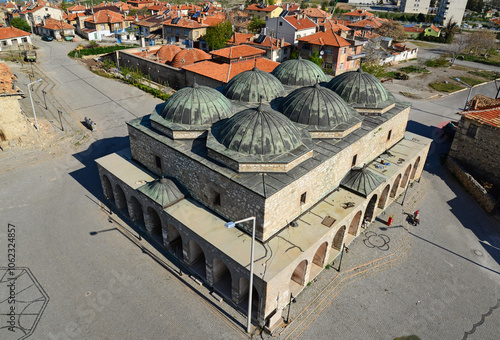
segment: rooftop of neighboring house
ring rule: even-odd
[[[416,26],[411,26],[413,27],[403,27],[404,31],[408,33],[420,33],[424,31],[424,29]]]
[[[288,43],[283,40],[279,39],[271,38],[273,37],[266,36],[264,40],[262,42],[250,41],[245,44],[252,45],[267,49],[278,50],[284,47],[290,46],[292,45]]]
[[[246,7],[246,10],[249,10],[263,12],[271,12],[280,7],[276,5],[270,5],[254,4],[249,5],[251,6]]]
[[[240,45],[236,46],[233,46],[217,50],[210,52],[213,57],[218,57],[228,59],[230,60],[246,58],[258,56],[265,54],[264,50],[254,47],[246,45]]]
[[[352,16],[361,17],[365,16],[369,17],[376,16],[372,13],[368,12],[367,11],[358,9],[350,12],[344,13],[341,15],[346,16]]]
[[[388,22],[390,20],[374,17],[369,17],[371,18],[364,19],[350,24],[349,27],[360,28],[379,28],[384,22]]]
[[[262,71],[270,73],[280,64],[268,59],[259,57],[254,59],[241,61],[232,63],[220,63],[210,60],[183,67],[185,70],[225,83],[229,82],[233,77],[245,71],[251,70],[255,67]]]
[[[72,6],[67,8],[67,11],[71,12],[80,11],[85,11],[86,9],[86,7],[81,5],[76,4]]]
[[[317,26],[312,20],[306,17],[305,18],[303,17],[299,18],[295,15],[296,16],[287,16],[282,18],[285,20],[289,23],[297,30],[302,30],[307,29],[316,28]]]
[[[214,17],[210,16],[212,17],[208,17],[201,19],[200,18],[201,23],[202,23],[209,26],[215,26],[225,21],[225,18],[218,17]]]
[[[96,12],[84,21],[95,24],[113,23],[117,23],[125,21],[125,20],[124,16],[118,13],[108,10],[101,10],[97,12]]]
[[[399,42],[401,43],[396,43],[392,45],[393,48],[402,51],[410,51],[418,49],[418,46],[410,42]]]
[[[307,15],[308,17],[315,18],[330,18],[332,15],[329,13],[325,11],[318,8],[307,8],[303,10],[303,14]]]
[[[427,27],[428,28],[429,28],[437,32],[440,32],[440,29],[438,28],[433,24]]]
[[[493,108],[476,110],[464,111],[460,113],[464,117],[475,121],[481,124],[492,126],[500,129],[500,105]]]
[[[172,18],[174,19],[165,20],[164,23],[165,26],[179,27],[186,28],[194,29],[198,28],[209,27],[208,25],[200,23],[198,21],[190,19],[184,18]]]
[[[249,33],[249,34],[234,32],[233,33],[233,34],[229,40],[227,42],[228,45],[239,45],[246,42],[250,41],[254,36],[254,34]]]
[[[152,15],[140,20],[134,22],[134,25],[140,26],[149,27],[161,26],[164,20],[163,15]]]
[[[478,94],[471,99],[467,105],[472,110],[479,110],[495,108],[500,107],[500,99],[491,98],[480,94]]]
[[[31,35],[32,34],[21,30],[14,27],[0,27],[0,40],[9,39]]]
[[[36,26],[41,26],[46,29],[53,30],[70,29],[74,29],[75,27],[61,20],[60,20],[48,18],[44,20],[43,24],[44,25],[40,24]]]
[[[352,29],[348,27],[343,24],[340,23],[339,24],[337,20],[325,20],[321,23],[319,23],[319,26],[322,26],[326,29],[324,30],[334,29],[332,30],[336,32],[341,31],[351,31]]]
[[[324,32],[320,32],[298,39],[298,41],[309,43],[315,45],[340,47],[349,46],[350,44],[349,42],[331,30],[328,30]]]

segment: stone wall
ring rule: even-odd
[[[449,170],[451,171],[474,198],[488,213],[492,213],[494,210],[497,203],[497,200],[493,197],[484,189],[480,183],[475,180],[473,176],[466,171],[458,162],[451,157],[447,157],[446,164]]]
[[[157,62],[153,60],[132,54],[141,50],[134,47],[134,49],[120,50],[108,55],[119,67],[126,67],[134,69],[138,69],[145,75],[149,75],[152,81],[158,83],[168,86],[174,89],[178,90],[186,86],[185,71],[168,65]],[[152,48],[149,53],[155,53]]]
[[[491,175],[495,178],[500,178],[500,129],[495,127],[477,123],[469,119],[462,117],[453,140],[449,154],[452,157],[467,165],[471,166]],[[474,138],[466,134],[471,125],[478,127]]]
[[[8,144],[16,144],[16,141],[27,135],[29,125],[24,115],[22,115],[19,100],[22,97],[19,95],[8,95],[0,97],[0,105],[1,109],[0,120],[0,142],[7,141],[7,144],[1,144],[4,146]]]

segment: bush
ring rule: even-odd
[[[363,63],[362,66],[361,65],[363,71],[371,74],[379,78],[381,77],[385,77],[386,76],[386,72],[384,66],[380,65],[377,63]]]
[[[430,59],[425,62],[425,65],[429,67],[445,67],[449,65],[448,61],[447,61],[445,56],[442,56],[434,59]]]
[[[80,50],[73,50],[68,53],[68,56],[75,58],[75,56],[80,56],[78,57],[84,56],[97,55],[109,53],[118,50],[126,49],[138,46],[138,45],[127,46],[123,45],[114,45],[112,46],[107,46],[103,47],[99,46],[96,47],[84,48]]]

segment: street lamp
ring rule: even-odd
[[[253,281],[253,274],[254,252],[255,235],[256,217],[250,217],[245,219],[234,222],[230,221],[230,222],[225,223],[225,227],[229,229],[234,228],[236,224],[238,224],[252,220],[253,221],[252,234],[251,250],[250,263],[250,268],[249,289],[248,312],[247,329],[247,333],[250,333],[251,323],[251,313],[252,303]]]
[[[35,120],[35,125],[38,132],[39,130],[36,114],[32,98],[30,87],[32,85],[35,83],[42,81],[41,77],[40,79],[37,80],[28,84],[27,83],[28,90],[30,97],[30,99],[32,107]]]
[[[454,78],[456,81],[461,83],[469,87],[469,91],[466,102],[464,106],[464,110],[468,109],[467,108],[467,104],[468,104],[471,93],[473,87],[459,79],[460,78]]]
[[[337,270],[339,273],[341,269],[341,267],[342,261],[344,252],[345,250],[345,253],[349,252],[349,248],[344,245],[346,244],[342,244],[341,253],[340,261],[339,262],[339,266]]]

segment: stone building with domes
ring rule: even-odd
[[[405,132],[410,108],[409,104],[397,101],[375,77],[362,71],[346,72],[330,80],[310,60],[287,60],[269,74],[255,68],[237,75],[221,89],[214,89],[196,84],[179,90],[150,115],[127,122],[131,148],[99,159],[97,163],[105,198],[157,242],[180,260],[189,271],[236,308],[246,312],[249,289],[250,252],[252,224],[242,224],[232,229],[225,228],[224,223],[256,216],[252,316],[254,323],[271,328],[280,323],[283,309],[289,302],[291,293],[295,296],[358,235],[363,219],[371,221],[402,193],[409,183],[420,178],[431,140]]]

